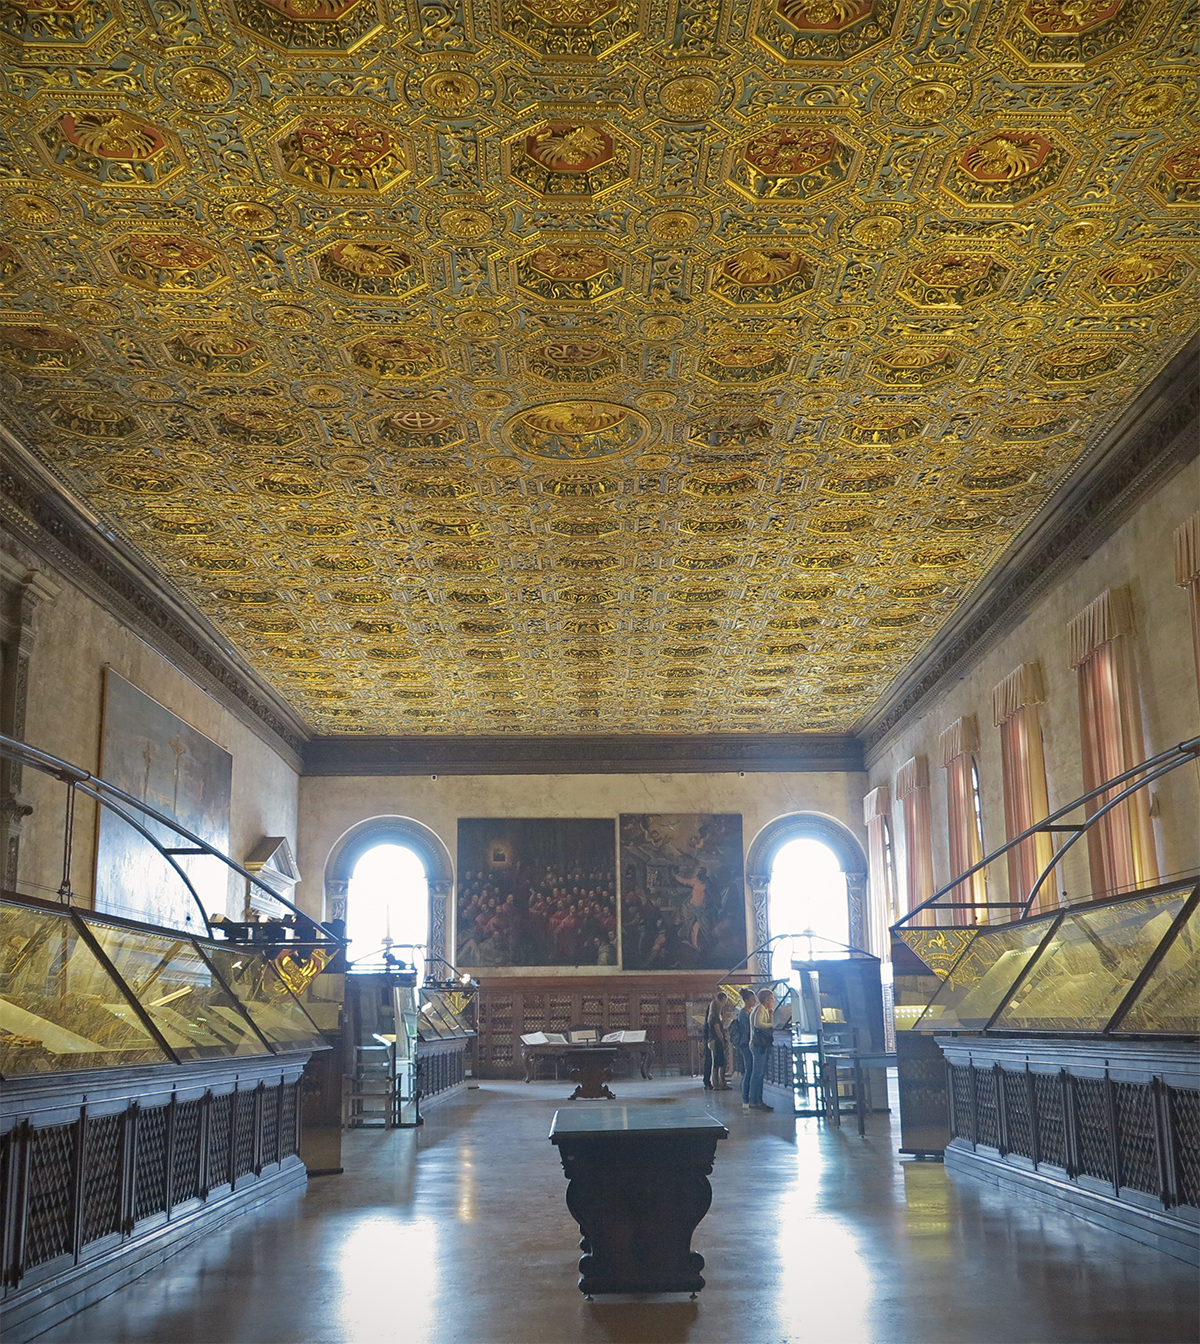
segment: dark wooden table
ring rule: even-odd
[[[671,1103],[609,1107],[574,1107],[556,1112],[549,1137],[557,1147],[568,1182],[566,1202],[582,1233],[579,1288],[589,1298],[598,1293],[686,1292],[694,1296],[704,1287],[702,1255],[691,1250],[691,1235],[710,1207],[712,1195],[710,1180],[718,1140],[728,1137],[728,1129],[709,1114]]]
[[[652,1044],[648,1041],[639,1043],[587,1046],[563,1044],[522,1045],[522,1059],[525,1071],[524,1082],[533,1082],[538,1059],[568,1060],[572,1068],[579,1068],[574,1058],[586,1051],[601,1050],[610,1051],[609,1062],[615,1058],[636,1058],[642,1079],[653,1080],[649,1067]],[[602,1081],[611,1081],[611,1077]]]

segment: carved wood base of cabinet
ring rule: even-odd
[[[708,1176],[712,1172],[717,1141],[728,1132],[714,1120],[709,1127],[690,1132],[639,1130],[601,1134],[553,1134],[568,1181],[566,1204],[582,1231],[579,1288],[585,1295],[616,1293],[698,1293],[705,1285],[703,1256],[691,1249],[692,1234],[711,1206],[712,1192]]]

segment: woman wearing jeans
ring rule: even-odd
[[[773,1107],[763,1102],[763,1083],[768,1055],[773,1045],[774,1025],[774,1012],[773,995],[769,989],[761,989],[757,995],[757,1005],[751,1015],[751,1048],[752,1066],[749,1088],[749,1101],[743,1105],[743,1110],[773,1111]]]

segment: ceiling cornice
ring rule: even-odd
[[[211,624],[129,545],[111,532],[9,433],[0,427],[0,524],[15,540],[44,559],[53,570],[67,578],[230,711],[295,768],[300,769],[300,749],[309,736],[305,723],[292,708],[244,661]]]
[[[847,735],[820,734],[774,735],[766,734],[529,736],[317,737],[303,748],[305,776],[403,776],[428,775],[705,773],[824,772],[857,772],[863,769],[861,743]]]
[[[1036,601],[1119,527],[1145,498],[1196,456],[1200,443],[1197,432],[1200,409],[1200,381],[1197,376],[1200,337],[1182,349],[1125,412],[1095,438],[1076,465],[984,579],[912,663],[897,677],[853,729],[862,742],[868,766],[878,755],[885,738],[921,715],[927,700],[1018,625]]]

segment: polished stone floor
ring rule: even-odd
[[[692,1244],[705,1255],[708,1286],[695,1304],[683,1298],[583,1300],[576,1286],[577,1231],[565,1208],[562,1169],[545,1135],[568,1085],[488,1082],[431,1110],[423,1130],[348,1134],[345,1175],[313,1179],[306,1195],[242,1220],[40,1338],[46,1344],[646,1344],[1057,1344],[1176,1344],[1197,1339],[1196,1274],[1186,1265],[1086,1224],[946,1173],[940,1165],[897,1161],[890,1117],[874,1116],[868,1137],[781,1115],[742,1115],[737,1093],[705,1094],[695,1079],[614,1084],[622,1100],[707,1104],[729,1125],[730,1138],[718,1146],[713,1206]]]

